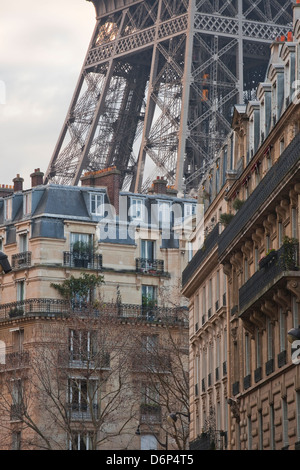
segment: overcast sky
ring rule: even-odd
[[[1,161],[0,184],[10,184],[18,172],[24,179],[24,189],[30,187],[30,174],[37,168],[46,171],[64,121],[76,85],[95,24],[95,11],[93,5],[85,0],[16,0],[9,2],[0,0],[0,149]]]

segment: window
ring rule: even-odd
[[[273,324],[271,320],[269,319],[267,319],[267,342],[268,340],[267,347],[267,359],[268,361],[272,359],[273,359],[274,353],[274,347],[273,328]]]
[[[184,204],[184,218],[189,217],[196,214],[196,204]]]
[[[159,226],[165,226],[170,227],[171,223],[171,202],[162,201],[158,201],[158,216]]]
[[[298,328],[299,326],[299,317],[298,304],[297,299],[294,295],[292,298],[292,308],[293,326],[294,328]]]
[[[95,331],[92,332],[84,330],[70,330],[69,336],[69,340],[70,360],[73,361],[86,361],[94,358],[97,352],[97,332]]]
[[[78,247],[82,250],[80,251],[86,252],[86,248],[91,251],[93,244],[93,235],[89,234],[79,233],[71,233],[70,243],[71,251],[74,251],[75,248],[76,252]]]
[[[141,387],[141,404],[152,405],[159,405],[160,396],[159,393],[159,384],[147,384],[143,383]]]
[[[72,439],[70,439],[69,448],[69,450],[85,450],[83,451],[92,450],[92,447],[93,449],[92,442],[93,434],[90,432],[85,433],[85,432],[76,432],[72,434]]]
[[[28,251],[28,234],[26,233],[19,235],[19,249],[20,253],[24,253],[24,252]]]
[[[298,237],[298,223],[297,210],[296,208],[292,208],[291,213],[291,224],[292,238],[297,239]]]
[[[21,353],[23,352],[24,334],[24,329],[19,329],[12,331],[12,338],[13,352]]]
[[[157,294],[157,290],[156,286],[146,285],[142,285],[142,305],[147,306],[151,305],[155,303],[156,305]]]
[[[142,335],[141,339],[142,345],[142,351],[148,353],[154,353],[157,351],[159,343],[159,336],[157,335]]]
[[[133,198],[131,198],[130,204],[130,208],[129,215],[133,218],[131,219],[139,220],[143,220],[144,218],[144,203],[143,199]]]
[[[69,402],[71,409],[71,413],[84,413],[86,418],[90,416],[92,408],[94,412],[96,418],[97,402],[97,395],[96,391],[97,381],[95,380],[89,380],[78,378],[69,379]]]
[[[32,194],[31,192],[29,193],[25,193],[23,196],[23,214],[26,215],[30,214],[31,212],[31,208]]]
[[[5,220],[11,220],[12,218],[12,198],[6,198],[4,201],[4,216]]]
[[[102,216],[104,213],[104,194],[90,193],[90,210],[91,214],[96,215]]]
[[[24,301],[25,297],[25,281],[22,280],[17,282],[17,301],[21,302]]]
[[[256,368],[262,367],[261,366],[261,335],[258,329],[256,332]]]
[[[282,309],[283,308],[280,308],[279,315],[280,341],[280,352],[283,352],[285,349],[286,351],[286,338],[287,334],[286,329],[286,316]]]
[[[249,335],[247,333],[245,336],[245,376],[248,376],[251,372],[251,368],[250,364],[251,358],[250,339]]]
[[[23,387],[21,379],[15,379],[13,380],[12,389],[12,404],[14,412],[15,417],[17,418],[21,414],[23,401]]]
[[[155,241],[149,240],[141,240],[141,258],[146,259],[150,261],[153,261],[155,258]]]
[[[228,161],[228,151],[227,146],[224,150],[223,159],[223,164],[222,181],[222,186],[224,185],[226,181],[226,177]]]

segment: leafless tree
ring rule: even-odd
[[[131,335],[127,334],[113,312],[101,312],[100,308],[98,317],[85,315],[72,314],[68,318],[40,321],[35,326],[35,336],[30,347],[26,351],[26,363],[7,363],[1,369],[0,408],[2,429],[11,430],[12,421],[17,433],[22,432],[22,448],[35,449],[92,449],[110,448],[114,445],[125,450],[132,438],[130,423],[133,418],[136,424],[135,410],[131,403],[132,387],[128,355],[131,344]],[[5,442],[5,432],[2,432],[1,447],[9,447],[9,443]],[[21,355],[15,355],[17,362],[24,356],[24,350]],[[114,440],[118,435],[118,443]]]

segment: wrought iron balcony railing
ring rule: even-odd
[[[143,321],[176,324],[180,324],[184,326],[188,326],[188,311],[187,307],[180,307],[172,308],[156,306],[152,307],[133,304],[111,303],[104,303],[100,305],[96,305],[92,303],[79,302],[57,299],[33,298],[24,300],[0,305],[0,320],[36,315],[49,316],[70,316],[72,315],[98,317],[102,315]]]
[[[29,353],[28,351],[24,351],[22,352],[16,352],[6,353],[5,358],[5,362],[4,364],[0,364],[0,371],[6,370],[9,369],[14,369],[12,370],[19,369],[25,367],[29,365]]]
[[[63,265],[74,268],[80,268],[98,270],[102,270],[102,255],[98,254],[92,254],[94,253],[88,254],[84,253],[80,254],[75,254],[71,251],[69,252],[63,252]]]
[[[110,354],[102,351],[97,352],[81,351],[77,353],[67,350],[59,350],[59,364],[63,367],[74,369],[80,369],[99,370],[104,369],[106,370],[110,368]]]
[[[284,245],[277,251],[273,252],[268,262],[247,281],[239,290],[239,302],[240,312],[242,312],[247,306],[252,304],[259,294],[261,292],[270,284],[287,272],[297,270],[299,244],[294,244],[288,257],[286,257],[286,246]]]
[[[27,251],[12,255],[12,261],[11,266],[12,264],[12,269],[20,269],[28,267],[32,266],[31,265],[31,258],[32,252]]]
[[[269,198],[274,193],[276,193],[276,188],[279,187],[282,180],[290,174],[295,166],[299,161],[300,132],[297,135],[284,151],[278,160],[268,171],[260,183],[246,201],[230,223],[222,233],[219,240],[219,255],[221,256],[235,239],[251,218],[257,213],[259,213],[259,209]]]
[[[90,421],[96,419],[98,419],[99,413],[99,408],[97,403],[90,405],[86,403],[73,403],[68,405],[68,408],[70,419],[74,421]]]
[[[137,258],[136,261],[136,272],[140,273],[155,274],[163,274],[164,272],[164,261],[162,260],[151,259],[141,258]]]
[[[160,424],[161,422],[162,415],[161,408],[159,405],[151,404],[142,404],[140,407],[140,423],[151,424]]]

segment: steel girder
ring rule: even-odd
[[[45,183],[78,184],[83,171],[116,166],[122,172],[123,188],[138,192],[145,191],[157,175],[164,176],[179,190],[196,188],[200,177],[212,160],[229,131],[233,105],[244,101],[246,95],[256,88],[259,81],[263,81],[271,42],[289,30],[292,21],[291,2],[287,1],[282,5],[276,0],[226,0],[147,0],[143,1],[125,0],[121,2],[93,0],[98,16],[96,25],[64,125],[45,176]]]

